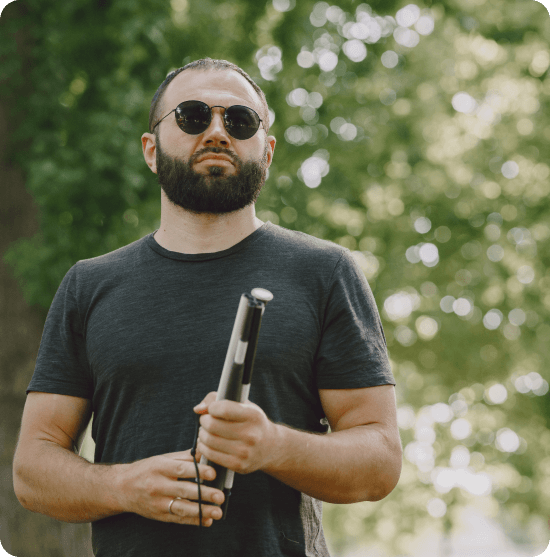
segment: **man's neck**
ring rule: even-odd
[[[161,224],[154,237],[158,244],[170,251],[189,254],[208,253],[213,253],[225,250],[235,245],[251,234],[264,223],[255,216],[254,204],[234,213],[222,215],[193,214],[172,204],[162,194],[161,209]]]

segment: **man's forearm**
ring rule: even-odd
[[[296,489],[320,500],[332,503],[350,503],[368,500],[375,501],[383,498],[391,492],[397,483],[401,469],[401,447],[376,424],[360,426],[323,435],[319,435],[296,430],[277,424],[276,444],[273,448],[274,459],[263,471]]]
[[[123,512],[116,498],[115,482],[117,470],[115,465],[92,464],[74,453],[52,442],[43,440],[34,442],[32,448],[28,447],[24,453],[18,453],[14,462],[14,488],[19,501],[26,509],[43,514],[64,522],[90,522]]]

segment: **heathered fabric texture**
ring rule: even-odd
[[[171,252],[158,245],[152,234],[104,256],[78,262],[66,275],[49,310],[33,377],[27,391],[49,392],[92,399],[94,416],[92,434],[96,444],[95,463],[126,463],[191,447],[194,433],[194,406],[217,388],[241,294],[256,287],[267,288],[275,296],[264,312],[249,400],[259,405],[272,421],[319,434],[327,431],[317,389],[350,389],[394,383],[378,312],[368,283],[349,250],[302,233],[290,231],[268,222],[236,245],[219,253],[187,255]],[[129,512],[92,523],[92,543],[97,557],[149,557],[153,555],[231,557],[328,556],[321,523],[321,504],[262,472],[245,475],[236,474],[227,519],[203,530],[151,520]]]

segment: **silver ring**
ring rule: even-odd
[[[180,497],[176,497],[173,499],[172,500],[169,505],[169,514],[174,514],[171,510],[172,505],[176,499],[181,499]]]

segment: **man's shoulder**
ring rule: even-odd
[[[282,249],[287,250],[302,257],[308,257],[339,260],[348,250],[340,245],[328,240],[318,238],[304,232],[292,230],[271,223],[270,230],[270,237],[274,244],[275,249]]]
[[[126,272],[130,271],[135,265],[136,261],[140,259],[140,255],[147,247],[146,245],[149,234],[129,244],[102,255],[87,259],[79,260],[74,267],[79,274],[90,275],[112,274],[118,271]]]

